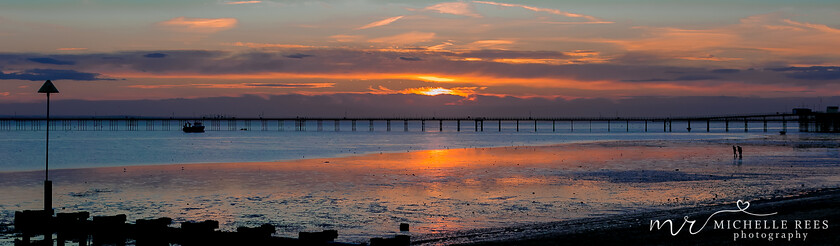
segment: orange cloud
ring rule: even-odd
[[[261,48],[316,48],[316,46],[301,45],[293,44],[280,44],[262,43],[240,42],[236,42],[234,43],[225,43],[225,45],[238,46],[238,47]]]
[[[129,88],[150,89],[163,89],[183,87],[208,88],[217,89],[242,89],[265,88],[297,89],[329,88],[334,87],[336,83],[221,83],[219,84],[178,84],[156,85],[134,85],[124,86]]]
[[[639,27],[634,28],[643,32],[641,38],[615,39],[583,39],[579,40],[564,38],[556,39],[564,41],[604,43],[614,44],[628,51],[642,51],[676,59],[699,61],[730,61],[745,60],[753,63],[758,62],[748,58],[755,57],[767,57],[769,53],[776,56],[791,56],[795,57],[821,55],[840,55],[840,49],[835,48],[840,41],[840,29],[830,27],[826,25],[794,21],[789,19],[779,18],[778,14],[770,14],[753,16],[741,19],[739,24],[703,29],[694,29]],[[785,59],[776,57],[776,60]]]
[[[466,98],[473,98],[477,94],[476,91],[487,88],[485,87],[456,87],[452,88],[434,87],[427,87],[411,88],[400,90],[394,90],[381,86],[377,89],[371,88],[369,89],[372,90],[372,94],[414,94],[431,96],[444,95],[451,95],[460,96]]]
[[[509,7],[517,7],[522,8],[536,12],[544,12],[557,15],[574,18],[583,18],[589,21],[583,23],[591,24],[595,24],[614,23],[612,22],[604,21],[598,18],[591,16],[573,13],[553,9],[536,7],[518,4],[512,4],[495,2],[485,1],[473,1],[474,3],[478,3],[498,6]]]
[[[396,17],[392,17],[384,19],[379,21],[373,22],[358,28],[355,29],[357,30],[361,30],[375,27],[384,26],[392,23],[404,17],[405,16],[394,16]]]
[[[364,38],[363,36],[357,35],[344,35],[338,34],[340,35],[335,35],[328,37],[334,40],[336,42],[355,42]]]
[[[414,31],[405,33],[393,36],[383,37],[372,39],[368,41],[376,43],[399,44],[412,44],[417,43],[428,42],[434,39],[436,34],[429,32],[421,32]]]
[[[238,22],[238,20],[234,18],[191,18],[181,16],[183,17],[178,17],[165,21],[157,23],[160,26],[171,28],[178,31],[194,32],[207,33],[211,33],[230,29],[236,26]]]
[[[467,45],[466,45],[465,49],[471,49],[475,50],[482,49],[505,49],[506,46],[516,43],[512,40],[505,40],[497,39],[495,40],[481,40],[473,42]]]
[[[89,48],[59,48],[55,50],[62,51],[75,51],[86,50]]]
[[[566,59],[534,58],[511,58],[493,59],[492,61],[494,62],[512,64],[542,64],[553,65],[576,64],[586,64],[605,63],[609,61],[609,59],[597,57],[583,57],[581,58],[570,59]]]
[[[176,85],[133,85],[129,88],[163,88],[192,87],[214,89],[239,89],[278,88],[291,89],[296,94],[319,95],[343,93],[454,95],[464,97],[466,101],[474,95],[493,96],[538,97],[551,98],[596,97],[617,98],[629,96],[699,96],[710,95],[779,97],[790,96],[792,92],[810,95],[831,95],[837,91],[833,89],[816,90],[806,85],[782,84],[755,84],[737,81],[669,81],[630,82],[609,80],[583,81],[572,78],[542,77],[524,78],[499,77],[473,74],[451,75],[385,74],[381,73],[333,74],[266,73],[268,74],[223,74],[217,75],[195,74],[169,74],[165,75],[145,74],[111,74],[107,75],[123,78],[169,79],[169,78],[228,80],[259,79],[328,79],[338,81],[369,80],[423,80],[418,77],[434,77],[451,79],[451,81],[442,81],[437,83],[455,85],[455,87],[423,87],[395,90],[382,87],[378,89],[356,87],[352,89],[352,83],[343,85],[341,91],[313,91],[307,89],[320,88],[333,88],[337,83],[287,83],[275,83],[190,84]],[[489,87],[494,88],[498,91],[484,91]]]
[[[689,60],[700,61],[733,61],[742,60],[742,58],[736,58],[718,57],[714,55],[710,54],[706,56],[696,57],[676,57],[679,59]]]
[[[127,85],[129,86],[124,86],[128,88],[149,89],[164,89],[171,88],[184,87],[188,85]]]
[[[416,78],[427,81],[438,82],[452,82],[456,80],[454,79],[441,77],[433,76],[417,76]]]
[[[230,1],[228,2],[223,3],[225,4],[232,5],[249,4],[261,3],[263,1]]]
[[[474,17],[481,17],[481,15],[473,12],[472,5],[466,2],[447,2],[443,3],[440,3],[426,7],[424,10],[428,10],[435,11],[440,13],[458,15]]]
[[[810,29],[831,33],[840,33],[840,29],[832,28],[826,25],[820,24],[815,24],[804,22],[799,22],[793,21],[789,19],[784,19],[783,22],[791,25]]]

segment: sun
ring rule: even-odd
[[[437,88],[429,88],[423,91],[420,91],[421,94],[426,95],[433,96],[445,94],[449,94],[452,95],[453,93],[453,91],[449,89],[441,88],[443,87],[439,87]]]

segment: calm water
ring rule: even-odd
[[[409,122],[407,133],[402,121],[392,121],[390,133],[385,122],[375,122],[371,132],[367,121],[359,121],[353,133],[350,122],[342,122],[337,133],[333,122],[324,122],[320,132],[314,120],[306,126],[306,132],[295,131],[294,122],[285,122],[282,127],[276,123],[267,126],[262,132],[259,123],[251,125],[239,122],[235,128],[249,128],[249,131],[210,131],[200,134],[188,134],[177,131],[178,127],[174,125],[167,131],[162,131],[160,125],[156,126],[156,131],[108,131],[109,125],[104,125],[104,131],[91,131],[96,128],[92,124],[84,127],[88,131],[81,131],[79,126],[72,124],[66,128],[59,123],[51,130],[50,168],[73,168],[188,163],[245,162],[285,160],[355,155],[370,153],[456,148],[536,145],[607,140],[688,139],[744,138],[768,134],[763,131],[763,126],[754,122],[749,132],[743,132],[743,124],[730,123],[731,132],[725,133],[723,123],[712,124],[711,133],[705,133],[705,125],[695,121],[693,134],[686,132],[686,122],[675,122],[670,133],[663,133],[662,123],[649,123],[649,132],[644,132],[644,123],[632,123],[628,126],[623,122],[613,122],[609,126],[605,123],[576,122],[573,129],[568,122],[558,123],[554,126],[549,122],[540,122],[535,131],[533,122],[521,122],[517,133],[515,122],[503,122],[501,132],[496,122],[485,122],[484,132],[476,132],[473,122],[463,122],[459,133],[455,122],[444,122],[444,131],[440,132],[436,121],[427,122],[426,132],[422,132],[420,122]],[[21,171],[43,169],[45,124],[40,131],[0,131],[0,171]],[[781,124],[770,124],[768,131],[772,133],[781,130]],[[142,122],[138,129],[146,129]],[[788,125],[790,130],[796,125]],[[229,128],[224,124],[221,129]]]

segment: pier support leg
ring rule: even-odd
[[[500,133],[502,128],[501,127],[501,120],[499,120],[498,123],[498,130]]]
[[[744,128],[745,126],[744,131],[744,132],[748,132],[748,121],[745,117],[744,122]]]
[[[461,127],[460,120],[456,120],[457,127],[457,131],[460,132]]]
[[[519,132],[519,120],[516,120],[516,131]]]
[[[480,123],[480,131],[483,132],[483,120],[481,120]]]
[[[386,120],[386,131],[390,132],[391,130],[391,125],[390,120]]]
[[[536,133],[538,129],[537,128],[537,122],[538,121],[534,120],[534,130]]]
[[[425,132],[425,120],[421,120],[421,131],[424,132]]]
[[[442,120],[439,120],[439,132],[442,132],[443,127],[442,126]]]
[[[783,118],[783,131],[785,131],[786,133],[787,129],[787,123],[786,119]]]
[[[645,120],[645,129],[644,127],[646,133],[648,130],[648,122],[649,121]]]
[[[687,129],[688,132],[691,132],[691,121],[689,120],[688,119],[687,124],[688,124]]]
[[[663,123],[663,132],[667,132],[667,120],[664,120]]]
[[[728,132],[729,132],[729,121],[727,120],[725,120],[725,131]]]
[[[475,120],[474,123],[474,131],[477,132],[478,132],[478,120]]]
[[[339,132],[340,130],[340,122],[339,120],[335,120],[334,123],[334,128],[336,132]]]
[[[356,131],[356,120],[352,120],[351,123],[353,133],[354,132]]]
[[[369,120],[369,131],[373,132],[374,131],[374,127],[373,120]]]
[[[765,116],[763,123],[763,131],[766,132],[767,132],[767,121]]]
[[[629,121],[630,120],[626,121],[626,132],[629,132]]]
[[[408,130],[408,120],[404,120],[404,131],[407,132]]]
[[[706,129],[707,127],[707,132],[710,132],[710,120],[707,120],[706,123],[707,123],[706,126],[707,126]]]
[[[609,120],[607,121],[608,125],[608,132],[611,132],[611,121]]]
[[[672,132],[672,127],[673,121],[671,120],[669,120],[668,125],[668,131],[671,132]]]
[[[552,120],[552,132],[556,132],[556,121],[554,120]]]
[[[573,132],[574,132],[574,121],[570,121],[570,131]]]

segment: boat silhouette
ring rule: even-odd
[[[183,131],[187,133],[201,133],[205,132],[204,128],[206,127],[200,122],[193,122],[192,124],[188,122],[186,123],[185,123],[183,127]]]

